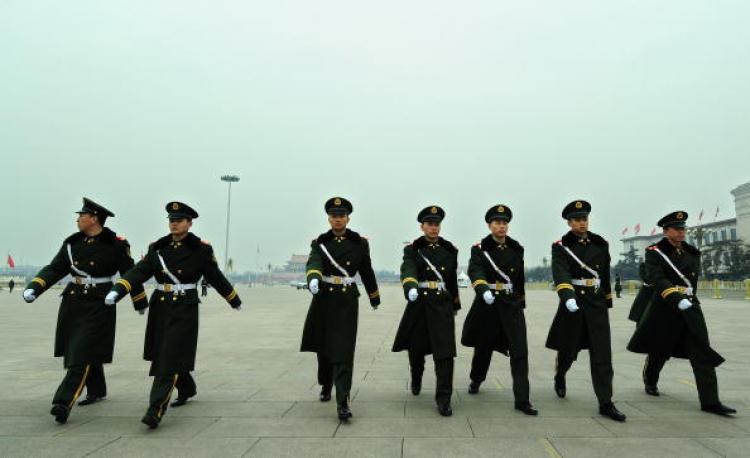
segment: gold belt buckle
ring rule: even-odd
[[[334,276],[333,279],[333,283],[337,285],[339,285],[343,283],[343,281],[342,277]]]
[[[428,281],[428,288],[431,289],[436,289],[438,288],[437,283],[437,281]]]
[[[162,286],[164,286],[164,292],[166,292],[168,293],[172,291],[172,285],[167,283],[166,283]]]
[[[77,285],[81,285],[83,282],[81,277],[74,277],[74,283]]]
[[[595,283],[593,279],[585,279],[585,285],[588,287],[594,286]]]

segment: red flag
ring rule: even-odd
[[[702,221],[702,218],[704,213],[703,209],[702,209],[699,215],[699,221]]]
[[[657,230],[657,229],[658,228],[654,227],[651,232],[650,235],[653,235],[651,236],[655,235],[655,234]]]
[[[15,268],[15,264],[14,260],[10,254],[8,254],[7,259],[7,263],[10,268]]]
[[[624,235],[628,232],[628,227],[626,227],[622,230],[621,234]]]
[[[634,231],[636,235],[640,232],[641,228],[641,226],[639,222],[634,228]]]

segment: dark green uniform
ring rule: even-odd
[[[413,302],[408,302],[398,328],[392,350],[396,352],[407,350],[409,355],[412,383],[418,382],[420,387],[425,361],[425,355],[432,354],[434,362],[437,381],[435,397],[439,405],[446,405],[450,403],[452,392],[454,358],[456,353],[454,314],[461,308],[457,281],[458,251],[453,244],[442,238],[432,243],[423,236],[404,248],[401,269],[401,282],[408,301],[408,291],[418,287],[419,297]],[[440,286],[440,276],[444,279],[444,286]],[[432,267],[426,262],[423,256],[430,260]],[[433,267],[439,271],[439,277]]]
[[[702,407],[709,407],[719,404],[718,387],[715,370],[724,360],[710,345],[707,328],[697,295],[698,276],[700,271],[700,251],[694,247],[683,242],[681,247],[676,248],[665,238],[658,243],[647,248],[645,255],[645,280],[652,285],[654,293],[627,347],[632,352],[649,354],[644,373],[644,382],[648,385],[656,386],[661,368],[670,357],[685,358],[690,360],[694,373]],[[687,287],[681,278],[662,257],[657,250],[662,251],[691,284],[693,289],[692,294],[688,295]],[[678,303],[683,299],[688,299],[693,305],[682,312],[678,307]]]
[[[356,283],[347,284],[342,273],[322,250],[322,244],[336,263],[352,278],[359,274],[372,306],[377,307],[380,303],[380,297],[371,261],[368,241],[355,232],[347,229],[343,235],[337,236],[330,230],[312,241],[310,254],[307,264],[307,282],[317,279],[319,283],[319,292],[313,296],[304,325],[300,351],[305,352],[316,352],[318,357],[318,384],[330,388],[335,382],[337,404],[342,406],[347,404],[351,388],[353,365],[356,343],[360,292]]]
[[[468,274],[476,294],[475,298],[465,320],[461,340],[462,345],[474,348],[470,378],[477,385],[485,380],[493,351],[510,356],[511,373],[513,377],[513,390],[516,403],[525,403],[529,402],[528,355],[525,314],[524,316],[525,300],[524,250],[522,246],[512,238],[506,236],[504,244],[498,244],[491,235],[487,235],[479,244],[472,247],[468,270]],[[498,269],[511,279],[512,291],[505,289],[506,280],[500,275],[485,257],[485,253],[489,254]],[[496,300],[491,304],[487,304],[483,298],[486,291],[493,291]]]
[[[629,312],[628,319],[637,323],[639,322],[644,312],[651,300],[654,293],[653,287],[645,280],[645,263],[641,263],[639,267],[639,273],[642,282],[638,292]]]
[[[568,232],[562,239],[552,245],[552,268],[553,278],[559,298],[558,309],[549,332],[546,347],[557,351],[556,375],[563,376],[568,371],[580,350],[589,348],[592,383],[600,405],[611,404],[613,371],[611,359],[611,340],[608,310],[612,305],[612,299],[610,277],[610,257],[608,243],[600,236],[590,232],[584,237],[580,238],[572,232]],[[563,247],[567,247],[587,266],[597,272],[600,282],[600,286],[594,286],[595,276],[584,268],[567,253]],[[573,312],[569,311],[565,304],[568,299],[575,299],[580,310]],[[591,286],[573,285],[582,281],[590,281]]]
[[[112,362],[115,334],[116,308],[104,305],[104,297],[112,286],[112,277],[119,273],[123,274],[133,266],[129,244],[123,237],[119,237],[105,226],[100,234],[90,237],[82,232],[78,232],[65,239],[56,256],[32,280],[26,288],[34,290],[36,296],[40,295],[66,276],[71,275],[71,280],[62,291],[55,338],[54,356],[62,357],[67,373],[54,396],[52,403],[71,409],[85,386],[89,397],[106,397],[106,385],[102,364]],[[129,291],[136,309],[147,306],[142,285]],[[72,264],[78,272],[71,267],[71,260],[68,254],[68,246],[72,257]],[[93,281],[89,281],[81,272],[89,275]]]
[[[178,397],[184,399],[196,394],[196,386],[189,372],[194,370],[197,347],[200,301],[198,296],[197,285],[203,276],[233,308],[240,307],[241,301],[235,290],[219,269],[211,246],[190,232],[182,241],[175,241],[170,234],[151,244],[145,257],[123,276],[113,288],[120,296],[154,277],[160,289],[154,291],[148,304],[149,309],[144,348],[144,359],[151,362],[150,375],[155,377],[150,396],[150,406],[147,414],[161,420],[173,389],[178,388]],[[193,285],[182,292],[165,270],[171,272],[182,285]],[[166,269],[162,266],[159,256],[163,259]]]

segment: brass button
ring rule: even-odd
[[[585,295],[586,292],[585,291],[581,291],[581,294],[584,295]]]
[[[330,287],[329,290],[331,293],[333,291],[333,287]]]
[[[183,272],[181,271],[183,270],[179,269],[177,271],[178,274],[181,274]]]
[[[90,264],[91,266],[95,265],[94,261],[91,261]]]
[[[346,265],[350,265],[350,261],[346,261]]]
[[[342,291],[341,289],[342,292],[346,292],[346,287],[342,287]]]
[[[172,300],[174,301],[177,301],[177,297],[175,296],[174,295]]]
[[[446,269],[443,267],[439,268],[443,271]]]
[[[438,292],[437,290],[436,295],[440,295],[441,294],[439,290]]]
[[[424,291],[423,294],[424,295],[426,296],[428,294],[427,291]]]
[[[83,294],[87,294],[89,292],[85,289],[84,288]]]
[[[165,299],[165,297],[163,296],[159,299],[162,301],[166,300]]]
[[[513,272],[514,272],[514,268],[511,268],[510,271]]]
[[[75,291],[70,291],[70,295],[74,295],[75,293]]]
[[[80,263],[77,261],[76,260],[74,264],[77,265]]]

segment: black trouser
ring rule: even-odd
[[[72,409],[76,401],[81,394],[83,389],[87,384],[91,370],[92,365],[86,364],[84,365],[75,365],[68,368],[65,376],[59,386],[53,398],[52,404],[60,404],[64,405],[70,409]]]
[[[497,310],[499,314],[499,324],[508,340],[509,344],[510,365],[513,382],[514,397],[516,402],[528,402],[530,390],[528,376],[529,367],[528,362],[528,351],[525,316],[523,310],[501,304]],[[483,382],[486,378],[493,352],[491,348],[475,347],[470,375],[471,380],[478,383]]]
[[[528,402],[530,393],[528,374],[528,358],[525,356],[514,356],[513,349],[510,352],[510,363],[511,373],[513,380],[513,389],[515,403]],[[493,353],[492,349],[477,347],[474,351],[471,370],[470,377],[473,382],[480,383],[485,380],[490,364]]]
[[[593,344],[590,349],[590,367],[592,382],[596,396],[600,405],[611,403],[612,394],[613,368],[612,369],[611,359],[599,354],[600,353]],[[556,363],[556,373],[564,376],[571,366],[577,355],[568,355],[558,352]]]
[[[434,367],[436,378],[435,400],[439,403],[450,403],[453,389],[453,381],[454,359],[452,357],[440,359],[436,359],[433,354]],[[425,354],[410,350],[409,349],[408,354],[412,381],[421,384],[425,363]]]
[[[171,396],[180,378],[180,374],[173,374],[171,375],[159,375],[155,376],[153,382],[150,394],[148,413],[161,419],[168,407]]]
[[[701,406],[710,406],[719,403],[718,388],[718,383],[714,367],[702,364],[694,358],[689,358],[692,367]],[[643,370],[643,380],[645,385],[657,385],[659,378],[660,372],[669,358],[668,356],[649,354],[646,358]]]
[[[336,388],[336,401],[339,406],[346,404],[348,405],[352,383],[353,371],[353,363],[332,363],[328,357],[320,353],[317,353],[318,367],[318,383],[329,390],[334,384]]]
[[[106,379],[102,364],[91,364],[90,366],[89,375],[86,382],[86,391],[87,397],[106,397],[107,395]]]
[[[180,399],[186,399],[196,395],[197,393],[197,387],[195,382],[189,371],[179,374],[175,387],[178,391],[177,396]]]

